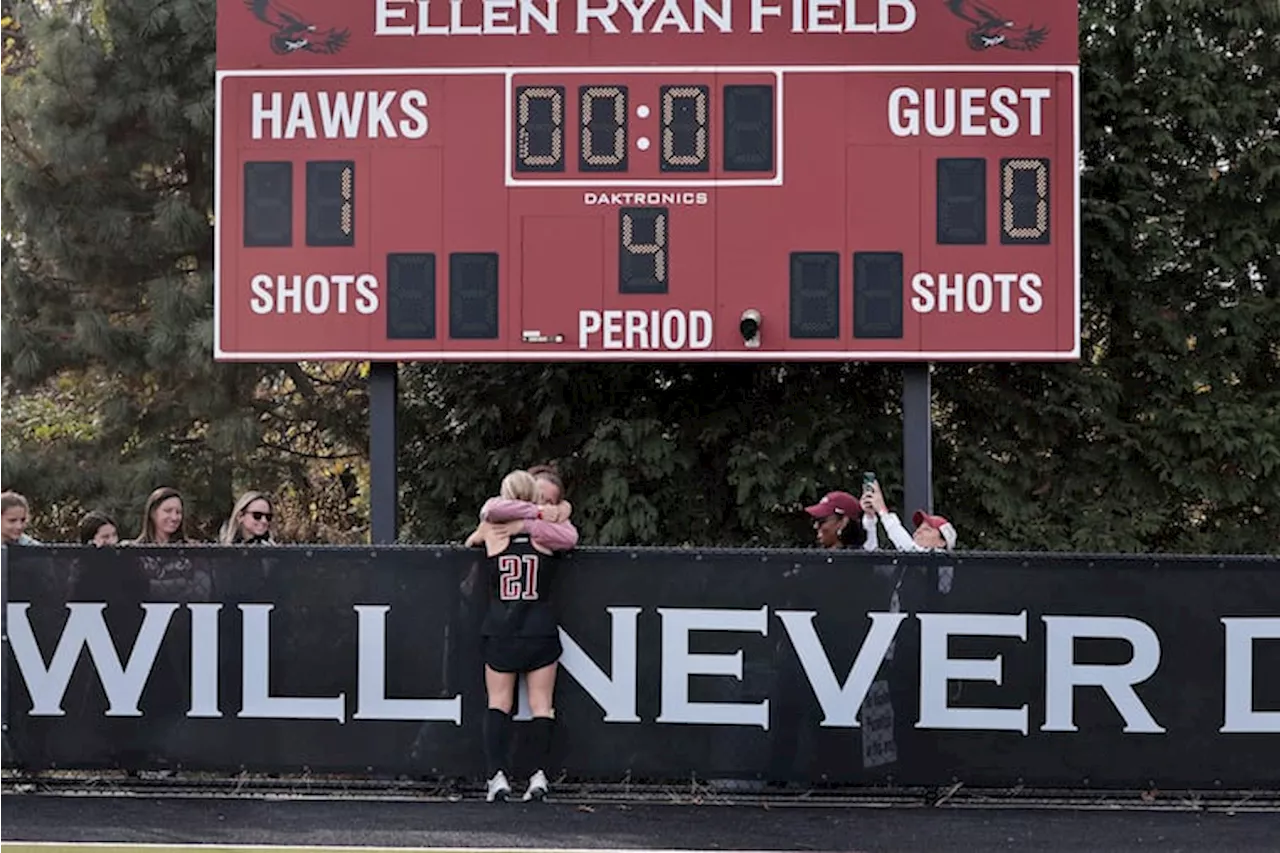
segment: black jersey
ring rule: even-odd
[[[558,637],[558,621],[553,605],[554,559],[535,549],[528,534],[513,536],[504,552],[489,558],[489,607],[481,630],[485,637]]]

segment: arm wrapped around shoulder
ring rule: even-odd
[[[538,508],[542,511],[539,519],[550,522],[565,522],[569,520],[572,512],[572,505],[567,501],[562,501],[557,504],[551,505],[542,505]]]
[[[482,507],[480,517],[481,521],[496,522],[504,522],[518,520],[539,518],[539,507],[535,504],[527,501],[498,498],[489,498]]]
[[[551,522],[543,520],[528,520],[523,522],[524,527],[530,534],[535,545],[540,545],[553,551],[571,550],[578,543],[579,535],[575,526],[570,521]]]
[[[523,531],[525,522],[520,520],[498,523],[488,522],[481,522],[476,529],[467,539],[465,544],[469,547],[477,546],[481,544],[485,546],[487,556],[494,556],[507,548],[511,537]]]

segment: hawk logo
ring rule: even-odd
[[[303,51],[322,54],[335,54],[345,46],[350,36],[350,30],[329,28],[323,31],[296,12],[276,0],[245,0],[246,7],[261,21],[275,28],[275,32],[270,37],[271,48],[274,53],[284,55]]]
[[[981,51],[997,47],[1026,51],[1035,50],[1043,44],[1049,32],[1048,27],[1020,26],[980,0],[946,0],[947,9],[972,25],[967,35],[968,44],[972,50]]]

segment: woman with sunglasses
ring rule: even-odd
[[[243,494],[237,501],[229,518],[222,527],[217,542],[223,545],[272,545],[276,544],[271,532],[274,515],[271,501],[263,492],[250,491]]]

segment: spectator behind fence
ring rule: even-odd
[[[4,545],[40,545],[39,541],[25,533],[30,515],[29,505],[25,496],[13,491],[4,491],[0,496],[0,534]]]
[[[528,472],[535,479],[535,501],[527,501],[514,498],[506,494],[487,500],[481,510],[479,527],[465,540],[468,547],[485,542],[488,556],[492,556],[504,549],[511,536],[524,532],[529,533],[538,545],[552,551],[569,550],[576,546],[579,536],[577,529],[569,520],[571,505],[563,499],[564,487],[558,472],[551,466],[536,466]]]
[[[186,544],[187,540],[184,529],[184,502],[180,492],[171,487],[159,487],[150,494],[145,504],[140,534],[131,544],[147,545]]]
[[[884,526],[891,541],[897,550],[920,552],[936,550],[954,550],[957,540],[957,533],[953,525],[944,517],[927,513],[923,508],[913,514],[914,534],[908,534],[898,516],[887,509],[879,482],[873,482],[863,498],[863,506],[874,512]]]
[[[79,523],[79,540],[81,544],[91,544],[97,547],[116,545],[119,541],[118,526],[114,520],[104,512],[95,509],[83,516]]]
[[[231,515],[222,526],[218,538],[218,543],[224,545],[276,545],[271,530],[274,518],[273,505],[268,496],[259,491],[250,491],[243,494],[234,505]]]
[[[207,563],[194,564],[190,555],[179,552],[174,554],[148,555],[141,559],[142,568],[150,583],[150,595],[165,600],[192,601],[208,601],[212,591],[212,576]],[[184,503],[181,494],[173,487],[161,487],[152,492],[145,504],[141,535],[129,544],[149,546],[158,545],[182,545],[193,544],[187,539],[184,528]]]
[[[805,512],[814,519],[813,524],[819,546],[826,549],[857,548],[867,551],[878,550],[875,515],[861,505],[851,494],[841,491],[828,492],[818,503],[805,508]]]

